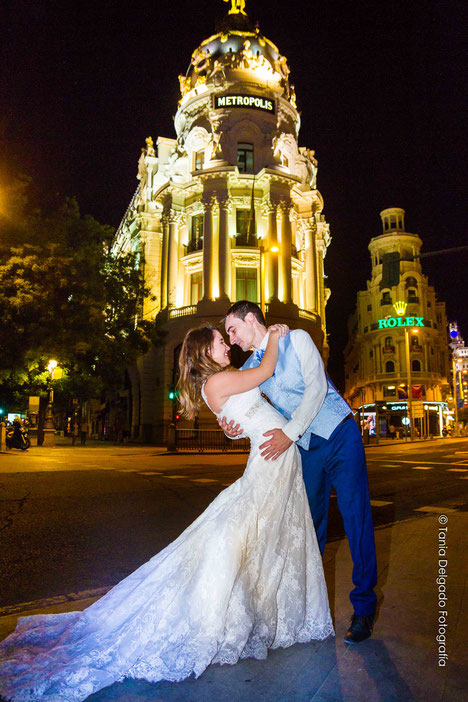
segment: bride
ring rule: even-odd
[[[265,429],[281,428],[286,420],[262,397],[258,385],[274,374],[280,336],[288,327],[274,325],[260,366],[240,372],[230,367],[229,349],[216,327],[206,326],[187,332],[180,356],[180,399],[183,413],[192,418],[203,400],[216,415],[222,414],[242,426],[252,444],[244,475],[219,495],[206,510],[177,539],[83,612],[28,616],[20,619],[15,632],[0,644],[0,692],[8,701],[81,702],[98,690],[124,678],[140,678],[149,681],[181,681],[193,673],[197,678],[211,663],[235,663],[243,657],[266,658],[268,648],[288,647],[295,643],[325,638],[333,633],[322,563],[303,483],[299,452],[294,444],[275,461],[266,461],[259,452]]]

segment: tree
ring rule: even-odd
[[[0,217],[0,378],[2,389],[18,399],[22,396],[44,392],[47,379],[46,369],[49,358],[56,358],[64,372],[64,378],[57,383],[58,390],[83,400],[98,396],[103,389],[113,389],[120,385],[125,367],[135,362],[137,356],[147,350],[153,330],[153,323],[144,321],[139,313],[143,299],[150,294],[144,281],[142,261],[138,250],[114,256],[111,251],[114,232],[110,227],[100,224],[91,216],[81,215],[76,200],[69,199],[49,209],[47,213],[32,209],[27,200],[28,182],[22,181],[14,185],[9,203],[9,216]]]

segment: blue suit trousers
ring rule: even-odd
[[[374,590],[377,580],[377,572],[374,535],[370,503],[365,455],[360,432],[354,420],[349,419],[337,427],[328,440],[312,433],[308,451],[299,447],[302,459],[304,481],[320,549],[323,555],[327,536],[329,504],[332,486],[336,490],[338,506],[342,516],[345,530],[349,543],[353,564],[352,580],[355,587],[349,595],[356,615],[366,616],[374,612],[377,600]]]

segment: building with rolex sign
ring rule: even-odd
[[[130,370],[127,409],[133,437],[153,441],[165,441],[168,425],[174,417],[174,403],[170,398],[176,379],[178,354],[185,331],[205,321],[217,325],[232,301],[249,299],[263,306],[269,323],[280,321],[309,332],[326,360],[325,306],[330,292],[324,285],[323,262],[331,237],[323,213],[324,202],[317,188],[317,162],[312,150],[298,145],[300,118],[287,60],[273,42],[252,25],[241,2],[232,2],[230,11],[215,32],[194,50],[187,72],[179,77],[181,95],[174,121],[176,137],[147,138],[138,166],[138,186],[118,231],[116,250],[138,250],[144,254],[145,276],[155,300],[145,302],[142,314],[148,319],[155,318],[163,343],[154,347]],[[198,426],[214,421],[202,412]],[[233,348],[234,363],[241,350]]]
[[[380,212],[384,233],[372,239],[369,245],[372,265],[372,275],[366,290],[358,292],[356,310],[349,322],[349,339],[345,352],[345,397],[354,409],[361,413],[362,426],[381,436],[395,435],[432,436],[441,434],[448,417],[446,398],[450,393],[449,382],[450,372],[445,304],[437,300],[435,291],[422,271],[419,257],[422,241],[418,235],[406,232],[404,220],[405,211],[400,208],[390,208]],[[396,257],[396,281],[384,279],[383,260],[388,253]]]

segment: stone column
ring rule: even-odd
[[[228,229],[228,218],[230,206],[229,196],[226,194],[218,197],[219,207],[219,235],[218,242],[219,248],[218,252],[219,278],[219,299],[225,300],[229,300],[230,284],[230,245]]]
[[[291,233],[290,210],[290,203],[283,201],[280,205],[281,219],[281,264],[283,288],[283,302],[287,304],[292,302],[291,285],[292,285],[291,274]]]
[[[266,255],[265,277],[268,284],[268,300],[278,300],[278,253],[273,253],[269,251]],[[278,246],[277,233],[277,204],[270,203],[268,207],[268,222],[267,249],[271,249],[271,247]]]
[[[169,230],[170,219],[168,211],[165,211],[161,219],[163,232],[162,237],[161,271],[161,309],[166,308],[168,303],[167,296],[168,272],[168,252]]]
[[[305,256],[306,293],[306,297],[305,306],[307,310],[316,311],[317,313],[317,304],[315,283],[316,279],[315,244],[312,225],[309,221],[304,221],[304,238],[306,251]]]
[[[176,302],[178,262],[178,235],[177,216],[175,211],[171,209],[169,220],[168,249],[168,262],[167,285],[167,305],[171,308],[176,306]]]
[[[212,277],[213,255],[213,243],[212,220],[212,216],[213,200],[212,195],[208,193],[204,193],[202,200],[204,207],[204,224],[203,247],[203,301],[212,300]]]

